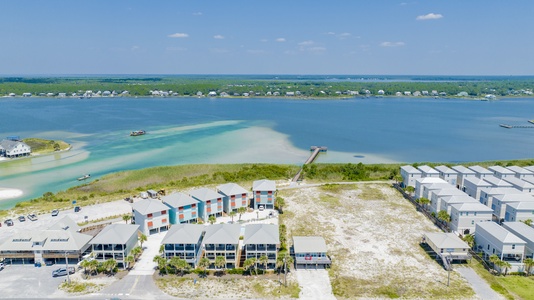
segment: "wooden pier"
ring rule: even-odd
[[[507,129],[518,128],[534,128],[534,125],[515,125],[503,124],[499,124],[499,126]]]
[[[305,162],[303,166],[309,164],[313,162],[321,152],[327,152],[327,147],[323,146],[311,146],[310,149],[312,152],[308,158]],[[303,167],[301,167],[301,168],[297,174],[293,177],[292,182],[296,182],[300,179],[302,171],[303,171]]]

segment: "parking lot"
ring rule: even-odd
[[[51,297],[56,298],[60,297],[61,298],[66,296],[66,294],[58,289],[59,284],[65,281],[68,278],[65,276],[53,278],[52,276],[52,272],[57,269],[66,266],[62,264],[49,266],[35,267],[32,265],[8,265],[0,272],[0,298],[44,298]]]

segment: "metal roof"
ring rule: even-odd
[[[249,192],[248,191],[239,185],[235,183],[228,183],[218,186],[217,185],[217,190],[222,194],[226,196],[237,195],[247,194]]]
[[[477,177],[467,177],[469,178],[465,178],[464,183],[467,182],[472,183],[473,185],[485,187],[490,187],[493,185],[488,182],[484,180]]]
[[[517,174],[528,175],[534,175],[534,172],[528,170],[524,168],[516,166],[511,166],[506,168]]]
[[[317,236],[293,236],[293,245],[295,253],[327,253],[327,248],[326,243],[323,237]]]
[[[190,196],[200,201],[207,202],[205,201],[221,198],[224,196],[210,189],[206,188],[199,188],[201,189],[196,189],[189,192]]]
[[[250,244],[280,244],[279,233],[279,229],[278,225],[270,224],[250,224],[245,227],[244,242],[245,245]]]
[[[190,196],[184,193],[178,192],[179,193],[175,193],[162,197],[161,199],[163,203],[165,203],[174,208],[177,208],[189,205],[198,203],[198,201],[194,199]]]
[[[416,168],[410,165],[404,165],[406,166],[402,166],[401,169],[402,170],[406,171],[408,173],[421,174],[422,172]]]
[[[0,141],[0,149],[5,149],[6,151],[10,151],[12,150],[20,144],[21,144],[29,148],[31,148],[25,143],[20,141],[16,141],[5,139],[4,139]]]
[[[460,165],[457,166],[453,166],[452,169],[459,173],[463,174],[464,175],[468,174],[467,175],[471,174],[474,175],[475,173],[474,171],[470,169]]]
[[[476,165],[477,166],[473,166],[467,167],[470,169],[474,171],[475,173],[480,174],[493,174],[493,172],[483,167]]]
[[[489,183],[496,187],[512,187],[512,184],[504,180],[494,176],[487,176],[483,178],[485,179],[484,180]]]
[[[206,227],[206,226],[198,224],[176,224],[172,226],[166,234],[162,241],[162,244],[196,244],[200,239]]]
[[[132,208],[138,212],[142,215],[147,215],[151,213],[154,213],[164,211],[168,211],[169,207],[163,204],[161,201],[153,199],[144,199],[139,201],[132,204]]]
[[[468,249],[470,246],[453,233],[424,233],[425,237],[429,240],[437,247],[441,249],[447,249],[445,248],[456,249]]]
[[[68,216],[65,216],[57,222],[50,226],[48,229],[53,230],[67,230],[80,231],[81,227],[71,218],[67,215]]]
[[[502,179],[515,186],[516,186],[520,187],[524,189],[530,189],[534,188],[534,184],[530,182],[523,180],[520,179],[516,177],[509,177]]]
[[[140,226],[133,224],[111,224],[106,227],[92,240],[91,240],[90,244],[125,244],[132,236],[137,235]]]
[[[253,182],[253,191],[274,191],[276,190],[276,186],[275,181],[264,179],[262,180],[258,180]]]
[[[507,203],[507,207],[510,207],[516,210],[522,210],[533,211],[534,209],[534,201],[523,201],[519,202],[515,202]]]
[[[530,194],[524,193],[520,194],[506,194],[498,195],[494,196],[494,199],[496,199],[502,202],[517,202],[530,201],[534,201],[534,196]]]
[[[475,201],[476,202],[467,202],[454,204],[450,205],[455,208],[457,211],[461,211],[461,212],[465,211],[470,212],[493,212],[493,210],[487,206]]]
[[[494,237],[498,240],[503,243],[508,243],[525,244],[526,242],[496,223],[492,221],[486,222],[480,222],[476,223],[476,231],[475,229],[476,234],[480,234],[483,231],[489,234]]]
[[[418,166],[418,169],[422,172],[428,174],[439,174],[439,172],[433,168],[429,166],[425,165],[421,166]]]
[[[37,250],[50,251],[68,251],[73,252],[82,251],[92,238],[92,236],[90,235],[83,234],[69,230],[46,230],[26,231],[16,232],[13,236],[5,240],[3,244],[0,247],[0,251],[33,251]],[[37,245],[33,244],[39,241],[42,245],[39,249]]]
[[[435,167],[436,170],[442,173],[447,174],[457,174],[458,172],[444,165],[440,165],[440,166]]]
[[[239,242],[240,233],[241,229],[241,225],[237,224],[214,224],[207,227],[205,235],[203,240],[203,244],[238,244]]]
[[[522,222],[503,222],[502,226],[509,231],[515,234],[526,242],[530,243],[534,243],[534,228],[531,227]]]

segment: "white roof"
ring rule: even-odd
[[[214,224],[207,227],[205,235],[203,241],[204,244],[238,244],[239,242],[241,227],[241,225],[237,224]]]
[[[454,170],[444,165],[440,165],[440,166],[435,167],[436,170],[442,173],[447,174],[457,174],[457,171]]]
[[[179,193],[175,193],[162,197],[162,198],[163,203],[165,203],[174,208],[177,208],[189,205],[198,203],[199,202],[188,195],[184,193],[178,192]]]
[[[519,210],[534,211],[534,201],[523,201],[519,202],[515,202],[507,203],[507,207],[510,207],[516,209],[514,210]]]
[[[530,189],[534,188],[534,184],[530,182],[522,180],[516,177],[506,177],[508,178],[504,178],[504,180],[512,184],[512,185],[520,187],[524,189]]]
[[[165,206],[161,201],[153,199],[144,199],[139,201],[132,204],[132,208],[138,212],[142,215],[147,215],[151,213],[154,213],[164,211],[168,211],[170,207]]]
[[[275,181],[263,179],[264,180],[258,180],[253,182],[253,191],[274,191],[276,190],[276,186]]]
[[[0,246],[0,251],[33,251],[37,249],[33,244],[35,242],[41,242],[43,247],[38,250],[49,251],[66,251],[75,252],[83,250],[92,238],[91,235],[82,234],[71,230],[65,230],[61,229],[57,230],[50,230],[38,230],[17,232],[12,236],[4,241]]]
[[[424,173],[429,174],[439,174],[439,172],[433,168],[429,166],[425,165],[421,166],[418,166],[418,169]]]
[[[454,249],[460,249],[458,248],[468,249],[469,247],[467,243],[466,243],[453,233],[424,233],[427,239],[431,241],[435,246],[441,249],[451,248]]]
[[[425,178],[420,178],[416,179],[416,182],[420,183],[422,185],[430,184],[435,183],[447,184],[451,185],[449,183],[441,178],[437,177],[423,177]]]
[[[474,185],[484,187],[489,187],[493,185],[488,182],[484,181],[484,180],[477,177],[468,177],[470,178],[466,178],[464,182],[468,182],[473,184]]]
[[[456,209],[456,210],[461,212],[465,211],[470,212],[489,212],[489,213],[493,212],[493,210],[487,206],[482,204],[482,203],[476,201],[474,202],[467,202],[454,204],[450,205]]]
[[[511,187],[485,187],[480,190],[488,195],[492,195],[492,196],[496,195],[509,194],[520,194],[524,193],[515,188]]]
[[[218,191],[226,196],[237,195],[247,194],[249,192],[248,191],[239,185],[235,183],[228,183],[216,187]]]
[[[510,170],[517,174],[527,175],[531,175],[534,174],[534,172],[528,170],[524,168],[516,166],[509,166],[511,167],[506,167]]]
[[[133,235],[137,235],[140,226],[133,224],[112,224],[105,227],[90,243],[93,244],[125,244]]]
[[[422,172],[416,168],[410,165],[404,165],[406,166],[402,166],[401,169],[402,170],[406,171],[408,173],[417,174],[421,174]]]
[[[451,168],[459,173],[464,174],[470,174],[474,175],[475,173],[474,171],[470,169],[460,165],[456,166],[454,166]]]
[[[534,197],[530,194],[523,193],[521,194],[508,194],[498,195],[494,196],[494,199],[496,199],[502,202],[517,202],[530,201],[534,201]]]
[[[72,218],[67,215],[49,227],[48,229],[53,230],[68,230],[79,231],[82,229],[81,228]]]
[[[493,172],[483,167],[476,165],[478,166],[470,166],[469,169],[473,170],[475,173],[480,174],[493,174]]]
[[[195,244],[199,241],[206,226],[199,224],[176,224],[172,226],[166,234],[161,243],[164,244]]]
[[[496,187],[512,187],[512,184],[504,180],[494,176],[487,176],[483,178],[485,179],[484,180],[489,183]]]
[[[516,173],[504,167],[496,165],[497,166],[492,166],[488,167],[489,170],[497,173],[510,175],[514,175]]]
[[[245,227],[244,240],[244,245],[251,244],[280,244],[279,234],[279,230],[278,225],[270,224],[250,224]]]
[[[326,243],[323,237],[317,236],[293,236],[293,245],[295,253],[327,253],[327,248]]]
[[[443,189],[431,191],[433,192],[431,193],[439,197],[440,196],[459,195],[463,195],[468,196],[466,193],[458,189],[454,188],[445,188]]]
[[[190,196],[200,201],[207,202],[205,201],[221,198],[224,196],[218,193],[213,190],[206,188],[199,188],[201,189],[196,189],[189,192]]]
[[[450,204],[456,203],[475,202],[479,203],[478,202],[477,200],[467,195],[450,195],[442,197],[441,196],[441,200],[445,203]]]
[[[485,231],[496,238],[500,241],[504,243],[526,244],[526,242],[496,223],[491,221],[487,222],[480,222],[476,223],[476,228],[475,232],[480,234],[479,227]]]
[[[534,172],[534,166],[527,166],[523,168],[527,170],[529,171]]]
[[[534,243],[534,228],[531,227],[522,222],[503,222],[502,226],[506,229],[515,234],[527,242]]]

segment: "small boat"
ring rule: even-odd
[[[506,124],[500,124],[501,127],[509,129],[514,128],[510,125]]]
[[[534,124],[534,120],[528,120],[529,123]]]
[[[91,177],[91,176],[90,174],[86,174],[81,177],[77,178],[78,181],[82,181],[87,179]]]
[[[130,136],[138,136],[146,134],[146,131],[144,130],[136,130],[138,131],[134,131],[130,132]]]

